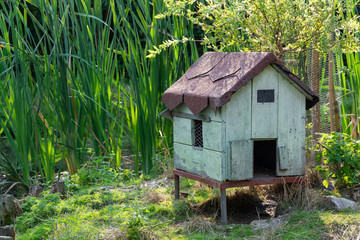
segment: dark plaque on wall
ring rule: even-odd
[[[263,103],[274,102],[274,90],[272,89],[270,90],[258,90],[257,93],[257,102],[259,103]]]

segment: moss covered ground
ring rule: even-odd
[[[83,170],[71,178],[66,177],[66,193],[62,196],[45,191],[40,198],[30,197],[22,199],[22,206],[24,213],[16,219],[17,239],[106,239],[110,240],[114,239],[356,239],[360,232],[360,213],[351,211],[336,212],[324,208],[313,199],[322,194],[312,190],[307,204],[297,204],[287,195],[288,202],[279,197],[278,214],[285,214],[289,215],[288,219],[278,227],[274,229],[254,231],[250,225],[236,219],[233,215],[239,215],[243,213],[235,211],[233,206],[229,211],[230,224],[226,226],[221,225],[218,217],[219,213],[217,199],[219,192],[215,190],[191,180],[181,179],[182,198],[174,202],[172,179],[146,179],[133,176],[132,172],[126,171],[117,172],[106,168],[95,171]],[[254,197],[245,197],[239,193],[253,194],[254,189],[245,188],[230,191],[228,195],[231,203],[232,196],[238,196],[240,206],[246,198],[256,201]],[[255,194],[259,198],[270,198],[270,192],[276,192],[275,188],[259,188]]]

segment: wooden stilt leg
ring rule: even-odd
[[[221,216],[221,221],[222,225],[227,225],[227,212],[226,195],[226,189],[220,189],[221,194],[220,199]]]
[[[174,183],[175,191],[174,189],[175,199],[179,199],[179,177],[178,175],[174,175]]]

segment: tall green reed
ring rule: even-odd
[[[0,53],[1,58],[0,109],[1,115],[0,124],[2,132],[6,137],[15,155],[15,159],[9,159],[5,153],[1,152],[2,158],[1,165],[9,173],[12,180],[21,182],[25,185],[29,187],[31,174],[35,171],[42,176],[43,179],[50,180],[54,178],[54,173],[55,155],[53,149],[53,142],[50,130],[45,126],[45,122],[40,120],[42,115],[38,112],[42,107],[39,98],[43,88],[36,82],[39,72],[33,67],[39,60],[38,56],[30,53],[33,48],[28,42],[27,27],[26,11],[20,12],[21,6],[19,3],[15,2],[1,3],[1,16],[2,20],[0,24],[1,40],[3,47]]]
[[[341,87],[341,119],[342,131],[352,135],[355,139],[359,135],[360,131],[360,88],[360,76],[359,78],[360,70],[360,52],[354,53],[348,53],[340,55],[336,60],[340,79]],[[342,19],[346,18],[350,18],[354,16],[358,16],[359,14],[358,0],[346,0],[341,3],[348,6],[356,5],[352,12],[348,12],[348,15],[346,15],[342,12],[337,12],[337,17]],[[340,2],[336,0],[335,3]]]
[[[110,9],[102,9],[99,4],[96,12],[91,7],[91,1],[74,1],[36,0],[23,3],[15,1],[1,4],[1,18],[5,20],[0,23],[1,41],[4,47],[1,52],[1,98],[1,127],[17,157],[15,164],[10,160],[3,161],[5,167],[15,175],[19,176],[25,185],[29,185],[30,176],[40,171],[47,180],[52,180],[54,176],[56,156],[60,155],[65,160],[69,173],[75,173],[87,155],[92,152],[96,155],[115,155],[114,164],[120,165],[121,153],[121,139],[122,133],[120,96],[112,93],[113,89],[118,89],[119,80],[118,73],[118,61],[114,50],[118,41],[110,35],[112,31],[109,22],[113,20]],[[104,11],[110,14],[106,17],[102,16]]]
[[[341,107],[342,121],[342,126],[343,132],[359,136],[360,130],[360,120],[358,121],[356,120],[360,119],[360,53],[354,53],[350,54],[347,54],[342,57],[338,58],[338,65],[342,71],[340,75],[342,90],[342,103]],[[359,124],[355,125],[357,121]]]
[[[142,170],[148,175],[152,167],[153,163],[152,158],[155,152],[160,146],[160,132],[164,136],[171,142],[171,122],[160,117],[159,113],[163,110],[163,106],[160,101],[162,93],[176,80],[181,76],[184,72],[198,57],[198,52],[194,43],[188,43],[187,45],[179,46],[169,49],[153,58],[147,58],[148,50],[168,39],[176,38],[180,39],[184,36],[193,36],[193,30],[192,25],[185,21],[175,17],[162,20],[156,20],[155,16],[166,9],[162,1],[149,1],[141,0],[137,1],[127,0],[123,8],[120,7],[118,15],[122,22],[122,29],[120,34],[121,44],[124,62],[130,83],[131,90],[124,95],[124,100],[127,104],[127,115],[129,126],[134,134],[133,139],[134,148],[136,153],[135,166],[137,172],[140,161]],[[120,6],[121,2],[119,0],[113,3]]]
[[[71,173],[75,173],[84,159],[87,145],[91,147],[96,155],[114,155],[116,165],[120,167],[121,151],[121,138],[123,129],[121,121],[121,109],[119,105],[119,96],[113,95],[113,89],[117,89],[119,84],[118,75],[118,59],[114,50],[118,48],[118,42],[111,25],[117,25],[113,18],[111,9],[102,6],[101,1],[63,1],[42,1],[41,10],[43,14],[42,20],[47,30],[46,35],[50,36],[48,44],[44,48],[52,47],[49,55],[50,65],[57,67],[58,74],[53,76],[53,81],[46,81],[55,83],[57,92],[49,93],[53,107],[53,111],[57,114],[58,126],[67,153],[67,166]],[[57,6],[58,13],[52,14],[52,7]],[[87,140],[91,140],[91,145]]]
[[[103,1],[77,0],[73,1],[59,0],[29,0],[1,2],[0,43],[2,47],[0,55],[1,99],[0,108],[1,128],[0,133],[7,138],[16,156],[15,161],[8,159],[4,152],[2,165],[14,179],[30,185],[30,177],[40,174],[44,182],[53,180],[57,161],[63,159],[69,172],[74,173],[87,158],[93,155],[108,155],[113,156],[114,165],[120,168],[123,137],[131,138],[136,155],[135,164],[137,170],[140,162],[144,172],[149,173],[152,167],[152,156],[161,146],[159,139],[165,136],[171,143],[171,122],[162,118],[159,114],[163,108],[160,99],[163,92],[173,82],[199,57],[195,43],[190,43],[170,49],[153,59],[146,58],[147,51],[167,39],[193,35],[193,26],[184,20],[173,18],[155,20],[154,16],[165,9],[162,1],[129,0],[123,1],[117,0]]]

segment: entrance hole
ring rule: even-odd
[[[277,156],[276,152],[277,144],[276,140],[262,140],[260,141],[254,141],[254,178],[257,178],[272,177],[276,176],[276,162]]]

